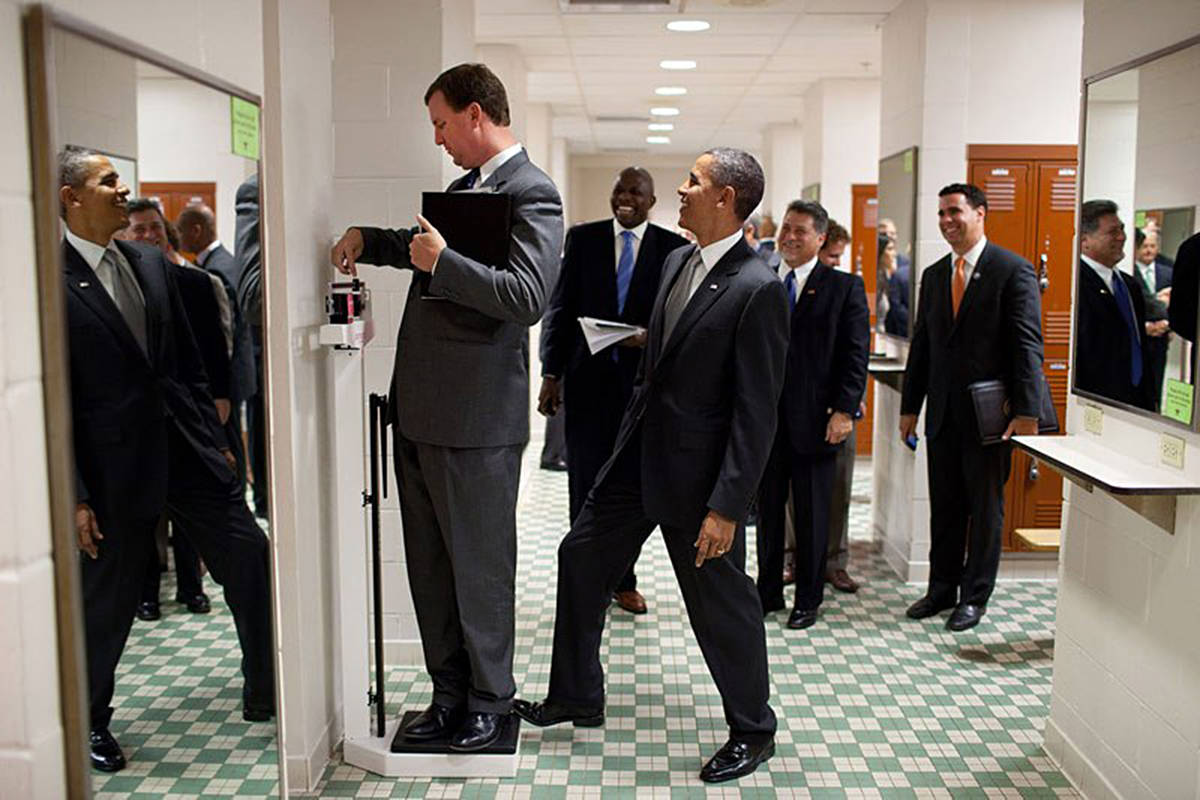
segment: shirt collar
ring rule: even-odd
[[[969,267],[973,269],[977,264],[982,252],[988,241],[985,235],[968,251],[962,256]],[[951,252],[952,263],[957,260],[958,256]]]
[[[106,250],[112,250],[116,253],[116,248],[111,239],[107,246],[102,246],[78,236],[68,228],[65,228],[65,238],[83,258],[93,271],[97,270]]]
[[[818,260],[818,256],[814,256],[813,258],[794,269],[797,281],[803,281],[811,272],[815,267]],[[778,268],[778,274],[781,279],[786,279],[787,274],[794,270],[781,257]]]
[[[614,236],[619,240],[623,231],[629,231],[633,233],[635,239],[640,242],[643,239],[649,223],[648,219],[633,228],[626,228],[622,226],[616,218],[613,219]]]
[[[1081,260],[1094,270],[1104,280],[1107,285],[1112,279],[1115,268],[1104,265],[1088,256],[1084,254],[1080,254]]]
[[[489,159],[479,167],[479,179],[475,185],[477,187],[485,183],[497,169],[522,150],[522,145],[518,142],[501,151]]]
[[[711,270],[736,244],[739,239],[745,238],[740,227],[736,232],[720,240],[714,242],[700,249],[700,256],[707,270]]]
[[[218,248],[221,247],[221,243],[219,239],[215,239],[212,243],[197,255],[197,260],[206,260],[209,255]]]

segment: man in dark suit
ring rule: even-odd
[[[656,201],[652,177],[642,168],[630,167],[620,172],[609,201],[615,217],[573,227],[567,234],[562,271],[544,323],[544,339],[541,355],[543,378],[538,411],[553,416],[565,398],[570,519],[575,521],[600,469],[612,451],[625,407],[629,400],[646,339],[645,334],[631,336],[610,349],[590,354],[577,319],[585,316],[646,327],[659,284],[663,263],[670,252],[688,243],[682,237],[648,221],[648,213]],[[634,614],[647,613],[645,601],[637,588],[633,565],[615,588],[618,606]]]
[[[1190,342],[1195,342],[1197,331],[1197,307],[1200,300],[1200,234],[1194,234],[1181,244],[1174,260],[1172,280],[1172,300],[1168,309],[1171,330]]]
[[[747,775],[773,754],[776,718],[768,703],[767,657],[761,607],[753,584],[744,571],[745,549],[744,521],[771,447],[787,349],[787,299],[783,286],[745,242],[741,225],[761,199],[764,179],[759,163],[742,151],[719,147],[700,156],[681,188],[680,225],[695,234],[698,245],[676,250],[667,259],[649,323],[647,346],[612,454],[560,548],[554,646],[548,699],[540,704],[518,699],[513,710],[532,724],[543,726],[569,722],[587,727],[604,724],[604,678],[599,656],[606,609],[616,586],[655,527],[661,528],[697,640],[722,696],[731,737],[703,768],[699,777],[711,783]]]
[[[1143,296],[1145,313],[1144,326],[1146,336],[1144,349],[1149,399],[1153,402],[1155,411],[1160,409],[1170,338],[1169,307],[1173,277],[1173,267],[1158,260],[1159,254],[1159,237],[1156,230],[1135,229],[1134,276]]]
[[[511,133],[507,96],[502,82],[483,64],[461,64],[439,75],[424,95],[436,140],[468,174],[449,185],[450,192],[475,188],[511,195],[511,236],[508,263],[484,264],[456,252],[420,214],[420,229],[350,228],[333,249],[332,261],[340,270],[353,274],[355,261],[415,270],[398,337],[390,410],[395,433],[395,458],[409,578],[428,671],[434,683],[433,702],[405,731],[410,740],[449,738],[449,747],[462,752],[484,749],[497,739],[516,690],[512,674],[516,553],[516,504],[521,454],[529,436],[529,327],[540,320],[557,277],[563,236],[562,203],[553,182],[529,158]]]
[[[987,203],[984,192],[972,184],[954,183],[939,191],[939,228],[953,251],[924,270],[904,381],[899,428],[902,440],[915,435],[918,414],[924,401],[931,514],[930,574],[927,593],[907,610],[908,617],[921,620],[953,607],[946,628],[958,632],[978,625],[993,590],[1000,560],[1004,507],[1004,486],[1010,470],[1011,444],[982,445],[968,387],[978,381],[999,379],[1005,383],[1014,416],[1003,435],[1037,435],[1042,383],[1042,345],[1039,290],[1030,262],[988,241],[984,232]]]
[[[1118,269],[1117,264],[1123,259],[1126,237],[1116,204],[1108,200],[1089,200],[1082,205],[1079,223],[1080,258],[1078,278],[1074,370],[1076,388],[1115,401],[1154,411],[1151,374],[1147,366],[1147,334],[1145,301],[1138,279]]]
[[[224,592],[233,614],[243,652],[243,715],[250,720],[267,720],[274,711],[274,687],[267,540],[245,507],[207,380],[173,276],[159,250],[111,238],[127,224],[127,189],[106,157],[71,147],[60,154],[60,199],[66,230],[63,248],[77,489],[76,526],[80,550],[91,711],[91,757],[94,768],[111,772],[125,767],[124,755],[108,729],[115,670],[133,620],[154,529],[164,512],[186,526],[191,540]]]
[[[235,233],[235,259],[239,282],[236,288],[236,309],[248,333],[250,355],[245,360],[249,372],[243,369],[239,374],[237,393],[243,396],[246,404],[247,461],[253,474],[252,492],[255,514],[264,518],[268,516],[268,472],[266,464],[266,414],[262,352],[263,336],[261,243],[259,236],[260,203],[258,174],[254,173],[239,186],[235,195],[236,228]]]
[[[778,408],[778,429],[758,492],[758,592],[765,614],[783,608],[783,565],[785,510],[790,490],[792,495],[796,545],[794,570],[795,598],[787,627],[800,630],[815,624],[823,593],[836,458],[850,432],[865,389],[869,341],[869,313],[861,278],[823,265],[817,257],[829,227],[828,214],[818,202],[799,200],[790,203],[775,238],[783,260],[778,273],[789,295],[791,333],[783,391]]]

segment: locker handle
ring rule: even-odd
[[[1031,482],[1036,482],[1039,477],[1039,469],[1037,459],[1031,459],[1031,460],[1028,472],[1028,480]]]
[[[1048,258],[1047,254],[1043,253],[1040,256],[1039,284],[1041,292],[1045,293],[1049,286],[1048,263]]]

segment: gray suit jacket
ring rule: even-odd
[[[389,414],[401,433],[412,441],[450,447],[494,447],[526,443],[529,437],[529,326],[539,321],[558,276],[563,239],[562,203],[554,183],[521,151],[500,166],[480,188],[512,195],[511,238],[508,263],[491,265],[474,261],[448,248],[442,252],[430,280],[414,280],[409,290],[398,336]],[[364,242],[363,263],[411,268],[407,247],[418,229],[360,228]],[[447,190],[459,189],[463,179],[457,180]]]

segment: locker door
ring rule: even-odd
[[[852,184],[852,201],[851,240],[847,253],[851,270],[863,279],[871,317],[871,330],[874,331],[875,319],[878,202],[876,184]],[[874,381],[869,376],[864,399],[866,410],[863,418],[857,424],[856,453],[860,455],[872,455]]]
[[[1029,162],[1015,161],[980,161],[970,163],[970,181],[984,190],[987,197],[986,234],[989,240],[1032,261],[1031,243],[1034,213],[1032,202],[1032,170]]]

